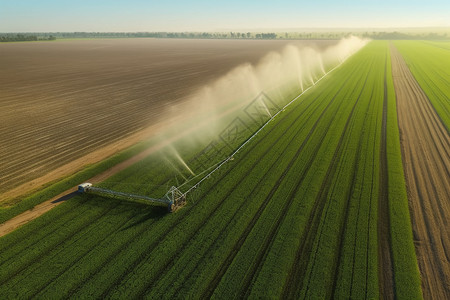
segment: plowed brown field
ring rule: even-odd
[[[436,113],[427,97],[415,79],[398,51],[391,44],[392,69],[398,109],[398,119],[401,138],[402,155],[405,174],[417,256],[422,279],[422,288],[425,299],[450,299],[450,229],[449,225],[450,207],[450,135]]]
[[[149,127],[157,128],[162,121],[166,121],[171,106],[182,102],[199,88],[242,63],[257,63],[268,51],[281,49],[288,41],[204,40],[149,39],[112,39],[104,40],[16,43],[7,43],[0,45],[0,199],[14,196],[18,192],[23,193],[44,183],[74,172],[86,164],[98,161],[154,133]],[[320,47],[336,43],[332,41],[303,42]],[[123,142],[131,136],[133,141]],[[14,193],[5,193],[16,188]]]

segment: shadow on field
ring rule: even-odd
[[[73,191],[75,192],[72,192],[61,197],[51,202],[52,203],[57,203],[61,202],[66,201],[74,197],[75,196],[79,195],[79,192],[77,191]]]
[[[147,203],[143,203],[138,201],[117,199],[99,196],[97,195],[84,195],[87,196],[87,200],[86,204],[93,206],[100,206],[104,207],[106,205],[112,207],[120,206],[120,212],[115,213],[132,213],[133,215],[131,223],[128,223],[128,225],[120,229],[121,231],[126,230],[146,222],[150,220],[156,221],[164,217],[169,213],[166,207],[153,206]]]
[[[163,218],[168,214],[167,209],[159,207],[149,207],[147,212],[142,212],[142,216],[138,218],[138,219],[127,226],[122,228],[121,231],[127,230],[146,222],[150,220],[157,221]]]

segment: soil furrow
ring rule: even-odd
[[[98,142],[96,149],[104,153],[110,141],[101,138],[119,127],[123,130],[112,134],[113,139],[130,139],[137,130],[161,123],[172,117],[170,106],[179,105],[203,86],[210,83],[236,66],[245,63],[257,63],[268,51],[281,49],[289,42],[285,41],[233,41],[217,40],[199,41],[179,40],[167,41],[163,39],[127,39],[126,43],[120,40],[100,41],[67,41],[55,44],[39,43],[35,45],[28,43],[1,44],[2,51],[0,76],[2,83],[0,90],[3,99],[0,114],[0,129],[9,134],[0,134],[1,153],[14,153],[13,161],[19,157],[28,164],[35,164],[40,159],[22,154],[42,149],[50,158],[60,151],[52,151],[53,144],[47,143],[41,147],[35,140],[46,136],[49,131],[56,132],[55,137],[58,141],[74,141],[74,136],[81,133],[87,138],[83,145],[88,145]],[[39,162],[42,168],[39,172],[18,173],[7,185],[0,183],[1,192],[14,193],[13,197],[31,189],[14,190],[21,182],[39,180],[42,184],[64,176],[48,178],[43,175],[57,168],[70,163],[76,158],[88,154],[92,149],[86,149],[51,166],[46,162]],[[65,168],[67,173],[74,173],[88,163],[100,161],[100,156],[92,159]],[[314,45],[320,48],[335,44],[335,41],[302,42],[303,46]],[[22,151],[14,150],[18,135],[22,135],[30,137],[19,140]],[[90,51],[90,46],[106,42],[108,46]],[[11,160],[0,156],[0,166]],[[140,140],[149,137],[146,133]],[[120,119],[122,124],[115,123]]]
[[[339,234],[338,250],[334,256],[331,274],[331,279],[333,282],[331,289],[329,289],[328,297],[334,293],[334,284],[336,281],[344,237],[345,228],[347,221],[349,209],[349,205],[354,192],[357,173],[359,166],[359,158],[361,154],[362,143],[360,134],[358,145],[353,157],[355,158],[352,169],[352,176],[350,181],[351,185],[344,197],[345,203],[342,212],[343,217],[341,218],[339,226]],[[331,193],[322,194],[326,197],[328,204],[325,209],[325,216],[323,220],[327,220],[330,207],[332,204],[333,195],[335,194],[337,189],[341,189],[336,182],[331,189]],[[367,84],[368,74],[362,88],[362,89],[352,110],[349,120],[353,115],[364,90],[367,89]],[[351,122],[346,124],[343,134],[351,136],[351,133],[354,129],[355,118]],[[334,176],[335,178],[339,178],[340,174],[349,166],[343,164],[336,172]],[[368,105],[364,114],[368,114],[373,97],[374,90],[373,88]],[[312,270],[314,268],[318,251],[317,247],[312,255],[313,263]],[[317,245],[320,245],[322,239],[324,227],[321,227],[318,239]],[[342,144],[340,152],[340,156],[341,158],[347,147],[346,143]],[[310,276],[306,287],[306,291],[305,295],[307,295],[310,288],[310,282],[311,278]],[[353,260],[352,279],[352,284],[353,282],[355,259]],[[365,117],[361,128],[364,128],[364,124],[368,121]],[[357,239],[357,235],[355,235],[355,243]],[[359,207],[358,209],[358,219],[359,217]],[[338,163],[334,159],[333,162]],[[355,198],[360,200],[360,197]],[[352,290],[352,285],[351,284],[351,292]]]
[[[227,193],[216,205],[208,216],[203,222],[204,223],[208,221],[221,206],[223,203],[236,187],[240,182],[241,180],[235,181],[235,186],[230,188]],[[139,257],[141,258],[135,261],[128,267],[128,271],[126,273],[122,274],[120,278],[115,281],[111,286],[115,286],[126,277],[128,273],[134,269],[145,257]],[[251,154],[253,148],[255,148],[261,143],[263,139],[261,138],[248,149],[248,151],[244,152],[242,157],[239,159],[245,160],[247,156]],[[270,151],[273,146],[284,136],[280,134],[277,139],[273,141],[263,154],[263,156],[267,155]],[[173,229],[177,228],[177,224],[178,224],[184,219],[179,218],[173,226],[170,226],[170,229],[164,234],[166,235],[170,233]],[[245,173],[239,175],[244,178],[250,174],[254,166],[260,161],[255,161],[254,165],[248,169]],[[218,182],[223,178],[227,176],[234,168],[229,168],[218,180]],[[156,246],[157,242],[154,242],[149,248],[148,246],[149,251],[145,251],[144,254],[147,254]],[[280,120],[286,119],[293,111],[292,109],[289,113],[284,115]],[[105,297],[111,290],[107,288],[101,297]],[[276,129],[276,127],[272,127],[265,135],[270,135],[272,131]],[[215,186],[211,186],[204,194],[208,194]],[[301,114],[295,119],[297,120],[303,115]],[[174,260],[170,260],[168,264],[172,263]],[[189,242],[190,239],[187,239],[185,244]],[[194,202],[191,207],[196,205]],[[179,247],[184,248],[184,245]],[[161,268],[161,273],[163,270]]]
[[[33,265],[38,265],[41,260],[54,249],[61,245],[62,244],[67,240],[69,240],[74,236],[80,232],[78,231],[72,231],[70,234],[65,237],[65,239],[60,241],[54,245],[45,250],[45,252],[40,253],[39,257],[33,260],[32,264],[28,264],[18,268],[18,269],[11,274],[10,274],[4,279],[0,282],[0,285],[2,285],[9,281],[13,277],[18,275],[18,274],[26,269],[30,268]],[[84,230],[87,228],[92,224],[100,221],[102,217],[103,217],[110,211],[119,205],[120,204],[116,204],[115,206],[105,209],[98,217],[99,218],[94,218],[83,224],[83,229],[80,230]]]
[[[273,169],[278,165],[278,161],[283,157],[282,155],[273,160],[272,164],[268,171],[262,176],[257,184],[252,190],[249,194],[251,195],[256,192],[266,176],[268,174],[273,171]],[[259,208],[256,214],[252,219],[250,225],[254,219],[255,223],[268,203],[268,199],[266,198],[267,201],[263,202]],[[246,227],[246,229],[241,237],[244,235],[247,236],[253,227],[252,225]],[[293,124],[298,123],[303,114],[302,112],[292,123]],[[237,209],[234,215],[243,208],[242,207],[247,203],[243,202],[241,206]],[[302,131],[300,127],[295,134],[294,140],[297,135]],[[266,156],[266,152],[271,150],[271,146],[263,155],[262,157]],[[233,247],[237,252],[240,247],[236,247],[236,245]],[[329,105],[324,109],[321,115],[328,109]],[[277,138],[277,142],[275,144],[280,140],[282,136],[281,135]],[[288,144],[284,150],[280,153],[284,153],[289,145]],[[311,115],[317,110],[316,106],[313,113],[309,114]],[[310,107],[313,102],[306,107]],[[209,246],[211,247],[215,244],[213,243]],[[227,228],[223,228],[222,231],[223,231]],[[310,118],[308,117],[305,122]],[[193,272],[196,268],[191,271]],[[291,124],[290,128],[293,126]]]
[[[343,140],[348,126],[359,99],[359,96],[354,104],[344,127],[333,156],[332,162],[329,167],[321,186],[320,191],[315,201],[307,223],[308,228],[305,229],[301,240],[303,241],[299,248],[297,250],[294,261],[287,280],[283,289],[283,298],[292,298],[297,297],[297,294],[303,285],[304,273],[306,265],[309,260],[307,256],[311,254],[314,238],[319,225],[320,217],[322,211],[325,205],[326,196],[330,187],[332,175],[337,164],[336,162],[339,154],[341,151]],[[367,82],[367,74],[365,80]]]
[[[422,279],[422,290],[425,299],[450,299],[450,263],[446,255],[450,246],[450,230],[447,219],[450,214],[450,178],[447,173],[450,168],[450,159],[448,155],[450,140],[449,133],[437,115],[428,98],[417,82],[397,49],[391,43],[392,70],[397,99],[398,120],[401,137],[401,148],[411,216],[415,240],[415,248]]]
[[[321,146],[326,134],[334,119],[334,117],[329,119],[327,129],[323,130],[320,140],[317,143],[313,152],[315,155],[311,155],[306,163],[306,167],[299,176],[296,184],[289,195],[286,199],[287,200],[280,214],[268,235],[262,247],[260,247],[256,258],[256,261],[248,273],[241,286],[241,298],[246,298],[250,295],[251,289],[250,285],[256,274],[258,274],[264,260],[278,232],[280,225],[284,219],[288,211],[291,206],[296,193],[311,167],[313,162],[317,155],[318,151]],[[322,119],[324,114],[335,100],[337,94],[342,90],[342,86],[324,110],[316,121],[311,130],[297,151],[294,157],[290,163],[283,177],[279,179],[280,185],[282,180],[295,163],[302,151],[309,141],[319,123]],[[273,197],[273,193],[268,195],[266,201],[268,202]]]
[[[389,181],[388,172],[387,149],[387,103],[388,99],[387,82],[387,58],[386,58],[384,78],[384,93],[382,119],[382,123],[380,149],[380,178],[378,206],[378,270],[380,297],[387,299],[394,299],[395,293],[393,272],[392,253],[390,242],[391,238],[390,233],[390,223],[389,204],[388,185]]]

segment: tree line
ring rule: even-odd
[[[49,40],[54,40],[57,38],[56,37],[52,35],[46,36],[42,36],[31,34],[0,34],[0,42],[10,42],[29,41]]]
[[[193,39],[296,39],[340,39],[352,35],[374,39],[388,40],[405,39],[425,39],[436,40],[449,38],[447,34],[428,33],[416,34],[397,32],[321,32],[287,32],[281,33],[234,32],[229,32],[63,32],[19,33],[0,33],[0,42],[31,41],[49,40],[75,38],[170,38]]]
[[[279,37],[276,33],[264,33],[242,32],[55,32],[51,34],[58,38],[182,38],[205,39],[225,39],[229,38],[234,39],[275,39]]]

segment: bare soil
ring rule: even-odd
[[[5,235],[13,231],[19,227],[35,219],[60,204],[77,195],[77,185],[60,194],[36,206],[5,222],[0,224],[0,237]],[[164,140],[124,161],[102,172],[87,180],[85,182],[98,183],[104,180],[148,156],[149,155],[158,151],[172,142],[180,138],[184,135],[190,133],[187,131],[174,136],[169,139]],[[103,155],[102,151],[98,151],[99,155]],[[126,142],[133,142],[132,138]],[[110,150],[113,151],[114,147]]]
[[[425,299],[450,299],[450,229],[449,225],[450,207],[450,138],[449,133],[438,117],[429,100],[413,76],[398,50],[391,44],[392,68],[393,76],[397,99],[398,115],[403,163],[405,174],[417,257],[422,279],[423,294]]]
[[[128,39],[124,40],[103,40],[50,43],[25,43],[0,45],[0,62],[5,67],[0,70],[1,87],[0,109],[0,140],[2,147],[0,151],[0,201],[4,201],[36,189],[48,182],[74,173],[86,165],[100,161],[140,141],[151,138],[169,126],[175,120],[180,120],[180,116],[167,117],[167,112],[173,104],[181,103],[197,89],[244,62],[256,63],[269,51],[283,49],[287,41],[265,41]],[[38,217],[76,194],[74,187],[0,225],[0,237]],[[87,181],[97,183],[104,180],[188,133],[187,130],[153,146],[125,161],[95,176]],[[332,41],[301,42],[303,46],[324,47],[336,42]],[[204,126],[208,121],[198,122],[195,127]]]
[[[288,41],[208,40],[145,39],[106,39],[98,40],[17,43],[0,44],[0,146],[0,201],[31,191],[45,183],[73,173],[87,164],[99,161],[112,154],[154,134],[154,130],[169,119],[172,106],[181,103],[202,86],[219,77],[237,65],[248,62],[256,63],[269,51],[282,49]],[[301,44],[321,47],[335,43],[328,41],[314,41]]]
[[[57,169],[42,177],[25,184],[5,193],[5,195],[15,195],[21,192],[21,190],[34,185],[44,184],[48,180],[58,176],[62,176],[81,165],[92,160],[100,160],[108,155],[116,152],[124,147],[130,146],[136,143],[144,137],[158,131],[161,127],[165,127],[163,122],[131,136],[131,137],[89,154],[82,158]],[[204,119],[195,125],[185,130],[159,141],[159,142],[126,160],[94,176],[86,181],[94,184],[102,182],[117,173],[127,168],[148,156],[159,151],[168,145],[189,134],[209,124],[209,119]],[[47,212],[56,206],[68,200],[77,195],[77,186],[75,186],[36,206],[5,222],[0,224],[0,237],[9,233]]]

